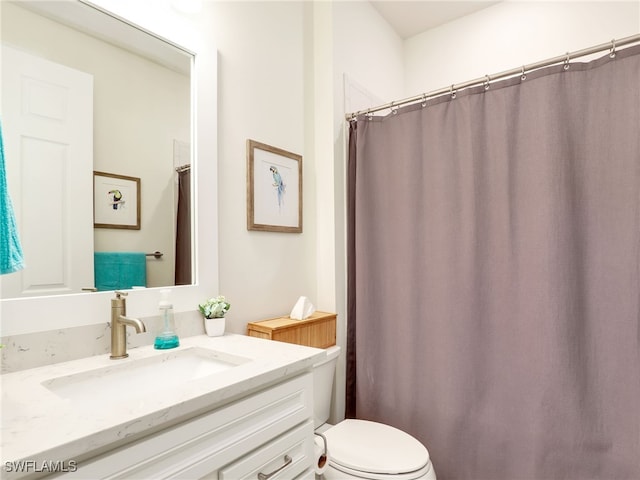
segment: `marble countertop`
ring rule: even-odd
[[[107,354],[0,375],[2,389],[1,418],[1,458],[3,469],[8,462],[27,461],[59,461],[76,458],[127,438],[217,407],[311,368],[326,353],[319,349],[259,339],[241,335],[227,334],[221,337],[195,336],[182,339],[179,347],[171,350],[156,350],[151,346],[129,349],[129,359],[111,360]],[[178,388],[155,391],[145,397],[104,402],[74,402],[56,395],[43,384],[52,379],[133,362],[172,351],[176,352],[195,347],[211,349],[226,355],[244,357],[251,360],[225,371],[184,383]],[[158,382],[162,381],[162,373],[158,368]]]

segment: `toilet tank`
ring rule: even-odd
[[[334,346],[325,350],[327,355],[322,361],[314,365],[313,370],[314,392],[314,428],[317,428],[329,420],[333,386],[336,368],[336,364],[340,353],[340,346]]]

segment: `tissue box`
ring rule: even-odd
[[[274,318],[256,322],[248,323],[247,328],[247,335],[255,337],[320,348],[327,348],[336,344],[336,321],[337,315],[333,313],[316,311],[304,320],[298,320],[292,319],[288,316]]]

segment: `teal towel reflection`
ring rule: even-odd
[[[94,252],[94,271],[95,287],[98,291],[102,291],[122,289],[129,289],[135,286],[146,287],[146,254],[143,252]]]
[[[0,274],[5,274],[14,272],[24,268],[24,257],[18,234],[14,211],[8,191],[6,176],[6,172],[4,152],[4,147],[2,137],[2,130],[0,124]]]

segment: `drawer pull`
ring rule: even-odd
[[[274,471],[268,474],[261,473],[258,473],[258,480],[267,480],[285,468],[290,464],[292,463],[292,459],[289,455],[285,455],[284,457],[284,461],[285,463],[280,467]]]

